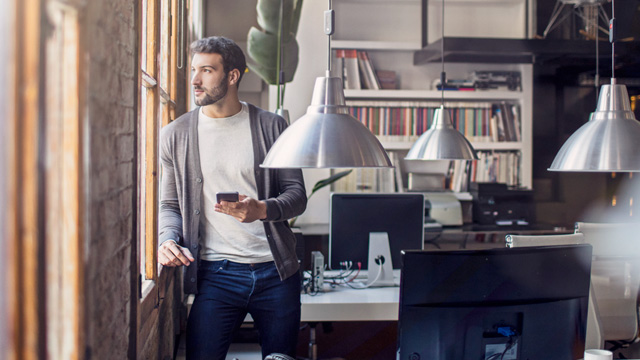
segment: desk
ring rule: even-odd
[[[302,308],[301,321],[308,322],[335,321],[397,321],[399,309],[399,287],[392,287],[357,289],[341,286],[330,288],[325,284],[325,291],[313,296],[305,294],[301,295]]]
[[[393,287],[354,289],[344,286],[338,286],[334,288],[325,285],[325,291],[312,296],[307,294],[301,294],[301,322],[346,321],[397,321],[399,310],[399,287]],[[186,303],[188,314],[194,301],[195,295],[189,294]],[[247,314],[244,322],[253,322],[251,315]]]
[[[446,227],[438,231],[425,231],[424,238],[424,250],[430,250],[481,249],[502,248],[506,246],[505,237],[508,234],[544,235],[573,233],[573,227],[557,227],[539,224],[539,225],[504,227],[493,225],[467,225],[455,227]],[[301,224],[300,228],[303,235],[304,245],[304,255],[303,264],[305,270],[310,270],[311,259],[310,255],[312,251],[320,251],[328,260],[329,244],[329,224]]]
[[[301,321],[309,323],[310,327],[308,359],[317,360],[316,328],[315,330],[315,322],[347,321],[397,321],[399,310],[399,287],[390,287],[355,289],[345,286],[337,286],[332,288],[325,283],[324,291],[312,296],[307,294],[301,295]]]

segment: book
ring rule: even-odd
[[[493,116],[494,116],[496,120],[495,121],[497,125],[497,137],[499,142],[503,142],[506,141],[506,136],[504,123],[503,116],[501,109],[498,106],[495,111]]]
[[[522,141],[521,128],[521,124],[519,112],[519,107],[514,105],[511,106],[512,115],[516,138],[515,140],[518,141]]]
[[[332,72],[332,76],[339,77],[342,81],[344,87],[345,79],[345,63],[344,65],[345,57],[345,53],[344,49],[336,49],[335,52],[335,57]]]
[[[361,80],[361,84],[363,89],[374,89],[373,81],[369,75],[367,69],[366,60],[362,51],[357,51],[358,65]]]
[[[382,89],[393,89],[391,90],[397,89],[397,76],[395,71],[387,70],[376,70],[375,72],[377,77],[379,81],[380,87]]]
[[[373,65],[367,52],[365,51],[358,51],[358,55],[362,60],[364,67],[365,77],[369,84],[369,89],[380,90],[380,84],[374,69]]]
[[[499,104],[499,105],[504,123],[505,135],[505,141],[517,141],[517,137],[513,117],[513,113],[511,109],[512,105],[503,102]]]
[[[344,62],[345,76],[344,89],[361,89],[361,82],[358,63],[357,52],[356,50],[344,50],[345,52]]]

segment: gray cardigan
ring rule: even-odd
[[[160,148],[162,167],[161,198],[159,220],[159,245],[168,240],[173,239],[190,250],[198,260],[200,210],[203,185],[197,134],[199,107],[192,111],[183,115],[162,129]],[[267,207],[267,217],[263,222],[268,241],[280,278],[284,280],[295,273],[299,267],[295,250],[295,237],[288,225],[287,220],[303,213],[306,207],[307,198],[301,169],[267,169],[259,167],[273,143],[287,126],[283,118],[248,104],[253,147],[255,175],[259,200],[265,200]],[[189,293],[197,293],[197,269],[199,260],[186,267],[184,279],[184,292]]]

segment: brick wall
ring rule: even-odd
[[[136,195],[135,174],[135,144],[137,77],[136,28],[137,0],[111,0],[107,1],[88,1],[84,26],[85,46],[88,61],[86,70],[88,87],[87,97],[88,141],[89,152],[88,177],[89,182],[88,205],[88,224],[86,278],[86,342],[89,359],[125,359],[135,355],[130,344],[132,308],[136,294],[132,297],[133,274],[138,272],[131,256],[136,253],[134,236]]]
[[[84,29],[87,69],[87,121],[89,158],[88,171],[87,228],[88,234],[86,243],[85,302],[86,309],[85,330],[87,353],[85,359],[170,359],[173,353],[176,331],[179,327],[179,318],[181,293],[173,271],[164,271],[159,281],[161,304],[145,319],[138,319],[139,301],[138,294],[137,227],[136,142],[138,85],[137,80],[138,63],[137,32],[138,1],[134,0],[87,1]]]

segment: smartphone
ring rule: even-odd
[[[239,193],[237,192],[220,192],[216,193],[216,199],[218,204],[222,201],[234,202],[238,202],[239,200]]]

